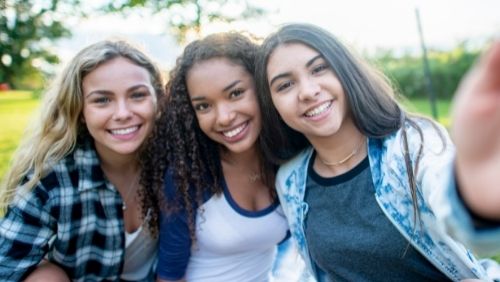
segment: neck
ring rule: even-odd
[[[260,156],[261,152],[254,146],[253,148],[242,153],[235,153],[227,152],[221,153],[221,161],[224,177],[230,181],[235,181],[240,184],[238,186],[241,188],[248,188],[248,184],[255,188],[259,186],[264,187],[262,184],[266,175],[263,171]]]
[[[107,150],[103,149],[96,145],[96,150],[100,160],[101,166],[105,171],[114,173],[117,172],[125,176],[127,173],[136,172],[139,167],[138,162],[138,158],[137,154],[120,154]]]
[[[135,190],[139,182],[140,174],[140,167],[135,159],[127,162],[120,160],[116,161],[112,160],[109,161],[101,160],[101,168],[103,172],[106,177],[116,188],[122,195],[125,204],[126,201],[131,190]]]
[[[111,157],[104,155],[99,155],[101,166],[106,175],[107,174],[130,175],[135,175],[139,170],[139,166],[137,158],[135,156],[121,155],[116,155],[115,157]]]
[[[310,140],[316,152],[316,158],[314,164],[315,170],[321,174],[319,175],[332,176],[339,175],[348,171],[357,165],[366,155],[366,137],[355,127],[350,128],[352,129],[336,133],[335,135],[320,139]]]
[[[255,145],[254,147],[244,152],[238,153],[227,151],[221,151],[220,155],[222,161],[235,166],[245,166],[251,168],[259,168],[259,156],[260,152]]]

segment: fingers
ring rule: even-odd
[[[491,94],[494,92],[500,93],[500,41],[495,41],[489,49],[481,57],[478,63],[475,67],[476,75],[478,76],[476,82],[478,83],[477,87],[477,91],[486,93]]]
[[[489,50],[483,57],[481,60],[485,65],[486,63],[486,70],[490,72],[496,73],[500,72],[500,40],[498,40],[494,42],[493,43]]]

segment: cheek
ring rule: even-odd
[[[272,101],[274,106],[278,112],[281,116],[286,115],[286,111],[291,109],[291,103],[287,103],[286,99],[285,99],[282,97],[272,95]]]
[[[97,122],[98,124],[102,114],[99,113],[99,111],[93,111],[92,108],[88,107],[84,107],[80,116],[80,120],[81,120],[84,126],[86,126],[89,131],[91,131],[93,127],[95,127]]]
[[[86,122],[86,120],[89,115],[89,109],[87,105],[85,104],[83,104],[80,116],[81,121],[84,123]]]
[[[155,102],[153,101],[152,101],[145,107],[144,114],[145,118],[149,121],[154,121],[154,120],[156,116],[157,110],[157,106]]]
[[[250,111],[255,113],[255,115],[259,115],[260,117],[260,107],[257,98],[255,94],[253,94],[248,100],[244,102],[244,103],[250,107]]]
[[[208,135],[208,129],[210,126],[210,118],[208,114],[202,114],[204,115],[196,114],[196,118],[201,131]]]

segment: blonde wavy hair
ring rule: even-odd
[[[78,135],[86,131],[86,127],[81,121],[83,102],[82,81],[85,76],[104,63],[118,57],[123,57],[144,68],[150,73],[152,85],[155,91],[155,105],[157,100],[164,92],[162,76],[156,65],[137,47],[126,41],[121,40],[105,40],[90,45],[79,52],[67,65],[43,96],[40,107],[40,112],[38,117],[27,130],[11,160],[10,167],[0,185],[0,216],[4,212],[16,193],[21,187],[29,191],[49,171],[51,166],[72,152],[76,144]],[[25,178],[30,173],[29,179]]]

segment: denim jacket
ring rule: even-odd
[[[471,215],[464,205],[463,201],[458,194],[455,186],[453,185],[441,191],[439,195],[441,197],[436,197],[436,202],[442,207],[439,213],[436,213],[436,217],[443,222],[447,229],[448,233],[466,243],[466,245],[478,253],[486,255],[500,255],[500,225],[493,225],[486,228],[476,228]]]
[[[443,226],[438,224],[434,212],[440,206],[432,206],[431,203],[439,203],[434,199],[440,190],[452,184],[452,165],[454,153],[454,148],[445,130],[438,125],[433,126],[430,121],[422,120],[416,120],[422,130],[424,140],[422,154],[416,175],[418,204],[420,218],[415,222],[411,194],[408,182],[404,156],[403,129],[381,139],[369,138],[367,144],[368,155],[375,191],[376,200],[383,212],[405,238],[436,267],[451,279],[457,281],[467,278],[479,278],[485,281],[491,281],[483,265],[467,250],[460,244],[447,235]],[[309,271],[315,276],[318,281],[322,281],[321,276],[321,271],[317,271],[314,263],[310,258],[304,230],[304,224],[308,211],[308,205],[304,200],[306,185],[308,164],[314,148],[308,148],[280,167],[277,175],[276,186],[281,203],[289,224],[292,237],[295,241]],[[421,141],[420,136],[416,129],[407,123],[405,126],[408,138],[409,155],[414,169]],[[493,262],[492,267],[498,268],[497,264]],[[441,132],[443,139],[439,135],[437,129]]]

